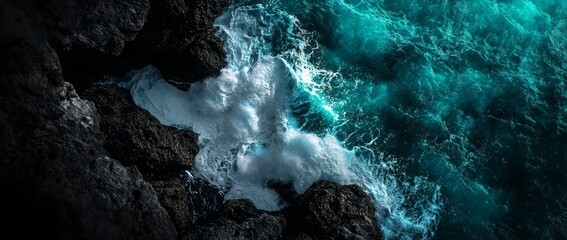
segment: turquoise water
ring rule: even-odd
[[[299,25],[310,33],[317,48],[313,50],[313,60],[319,68],[337,71],[338,75],[314,80],[323,99],[333,111],[332,117],[319,107],[317,101],[310,100],[311,105],[294,105],[294,112],[304,130],[320,133],[332,131],[348,147],[363,146],[375,152],[382,152],[396,161],[400,181],[409,181],[419,175],[440,186],[444,204],[435,236],[440,239],[495,238],[506,239],[566,238],[567,222],[560,224],[552,219],[565,218],[567,202],[567,124],[567,1],[496,1],[490,0],[466,1],[370,1],[327,0],[323,1],[275,1],[264,4],[297,17]],[[419,196],[414,196],[407,204],[420,201]],[[319,114],[305,113],[307,108]]]
[[[250,198],[260,209],[273,210],[283,207],[275,194],[265,187],[265,181],[274,178],[293,182],[300,193],[318,178],[362,185],[373,198],[377,208],[377,217],[386,236],[391,239],[567,239],[567,12],[567,1],[489,0],[468,1],[454,0],[410,1],[406,0],[236,1],[215,22],[219,38],[224,40],[229,64],[219,77],[192,85],[189,93],[182,92],[164,83],[158,71],[150,67],[132,75],[132,80],[123,86],[130,88],[137,104],[147,109],[165,124],[194,129],[200,134],[201,150],[194,173],[228,190],[227,198]]]

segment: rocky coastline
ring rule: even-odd
[[[1,203],[5,234],[20,239],[382,239],[382,234],[374,217],[375,210],[369,196],[357,185],[342,186],[320,180],[300,196],[288,183],[268,182],[290,206],[278,212],[268,212],[256,209],[248,200],[222,201],[222,192],[203,182],[189,181],[183,172],[192,168],[194,159],[199,150],[196,133],[162,125],[148,112],[135,105],[128,91],[112,85],[94,84],[105,75],[119,76],[152,63],[172,85],[185,90],[189,84],[219,73],[226,63],[222,42],[212,32],[212,22],[228,4],[228,0],[199,1],[167,0],[54,0],[40,1],[24,0],[20,1],[1,1],[0,6],[0,148],[0,181],[3,191]]]

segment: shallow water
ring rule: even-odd
[[[193,84],[188,92],[182,92],[164,82],[158,71],[151,66],[134,73],[122,85],[130,89],[137,104],[147,109],[163,123],[192,129],[200,134],[201,149],[193,173],[228,191],[226,198],[250,198],[260,209],[275,210],[284,207],[276,194],[264,186],[268,179],[290,180],[301,193],[315,180],[326,179],[344,184],[353,183],[362,185],[373,198],[384,233],[390,239],[567,239],[567,136],[567,1],[490,0],[466,1],[371,1],[324,0],[316,1],[235,1],[215,23],[217,35],[224,40],[229,63],[219,77]]]

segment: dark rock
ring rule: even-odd
[[[188,89],[190,83],[217,75],[226,64],[226,58],[222,42],[212,33],[212,23],[228,4],[228,0],[200,1],[168,0],[138,0],[126,3],[120,0],[106,0],[100,3],[93,0],[75,3],[71,0],[61,2],[51,0],[42,7],[62,16],[58,18],[52,14],[47,18],[56,20],[48,23],[48,27],[62,25],[61,29],[49,28],[50,38],[55,45],[62,62],[65,79],[73,84],[80,94],[105,75],[121,76],[134,69],[140,69],[150,64],[158,68],[168,82],[181,89]],[[86,9],[98,9],[94,12],[83,13]],[[121,18],[114,19],[113,14],[123,14]],[[73,14],[59,14],[66,9]],[[108,23],[103,20],[109,14]],[[78,16],[72,15],[76,12],[83,15]],[[107,30],[107,24],[114,24]],[[113,8],[119,2],[121,6]]]
[[[125,167],[117,161],[107,157],[99,127],[99,119],[93,104],[78,97],[71,85],[63,80],[62,68],[53,46],[72,47],[86,47],[113,54],[120,48],[120,42],[134,36],[123,25],[110,19],[127,19],[129,15],[123,11],[111,11],[104,14],[96,10],[112,8],[129,9],[127,1],[0,1],[0,126],[0,185],[3,192],[0,201],[3,238],[37,239],[176,239],[176,230],[167,213],[160,205],[152,186],[143,180],[141,175],[135,167]],[[99,33],[114,38],[101,40]],[[101,24],[91,24],[90,19]],[[65,26],[74,21],[78,24]],[[121,17],[114,14],[126,14]]]
[[[105,148],[111,156],[127,166],[136,166],[140,171],[146,180],[150,181],[156,192],[163,207],[167,210],[177,229],[181,232],[186,228],[192,215],[190,213],[195,211],[194,205],[188,205],[186,181],[181,178],[184,172],[191,169],[195,157],[198,152],[197,135],[193,132],[163,125],[147,111],[136,106],[127,90],[114,85],[95,85],[84,92],[84,97],[94,102],[101,117],[100,123],[101,129],[105,136]]]
[[[44,1],[37,1],[24,7],[32,10],[38,23],[34,23],[35,27],[41,27],[41,31],[56,50],[63,67],[63,73],[66,81],[71,82],[80,94],[93,83],[101,79],[105,74],[116,75],[124,74],[131,69],[119,56],[127,43],[133,41],[144,25],[150,10],[150,0],[48,0]],[[27,0],[21,2],[32,2]]]
[[[198,222],[190,228],[184,239],[338,239],[382,239],[383,237],[374,218],[374,208],[369,196],[359,187],[354,185],[341,186],[332,182],[320,181],[309,188],[304,194],[296,196],[293,200],[289,201],[290,206],[279,212],[267,212],[256,209],[249,200],[230,200],[224,203],[222,209],[205,220]],[[289,184],[272,180],[271,185],[279,189],[289,189]]]
[[[150,182],[157,194],[160,203],[167,211],[177,229],[179,233],[183,232],[189,223],[190,215],[190,211],[192,210],[188,204],[187,196],[186,185],[185,181],[181,179],[171,179],[173,180],[152,181]]]
[[[121,57],[110,54],[99,52],[98,50],[88,49],[74,48],[68,51],[61,49],[56,49],[63,69],[64,79],[73,84],[78,94],[82,96],[85,90],[91,87],[102,79],[107,76],[121,76],[125,74],[131,69],[126,65]]]
[[[223,44],[212,32],[212,24],[214,20],[228,4],[229,0],[194,1],[180,0],[152,0],[151,4],[152,8],[145,25],[136,39],[125,48],[123,56],[128,63],[135,68],[142,68],[149,64],[156,66],[161,72],[166,80],[178,86],[188,87],[182,83],[198,81],[208,77],[217,75],[226,64],[226,55],[224,51]]]
[[[232,239],[236,240],[259,239],[282,239],[282,233],[286,225],[286,222],[282,214],[276,213],[270,213],[256,209],[250,201],[246,200],[229,200],[224,205],[224,209],[209,221],[195,226],[190,231],[183,239],[216,239]]]
[[[99,120],[92,103],[78,98],[71,85],[62,81],[61,74],[54,51],[27,42],[28,50],[20,51],[18,56],[10,52],[23,50],[17,47],[2,48],[2,53],[7,53],[16,64],[8,70],[2,61],[1,73],[2,85],[10,87],[8,91],[2,91],[2,102],[0,115],[4,116],[2,120],[2,159],[0,163],[0,183],[4,192],[1,200],[2,222],[6,223],[4,234],[18,238],[73,239],[170,239],[176,238],[176,231],[165,210],[161,207],[151,186],[143,180],[136,168],[126,168],[115,160],[105,157],[98,125]],[[21,232],[22,227],[30,230]]]
[[[40,18],[42,30],[52,44],[56,47],[64,50],[79,49],[91,49],[103,53],[115,55],[119,55],[125,45],[125,41],[132,41],[143,27],[150,9],[150,0],[79,0],[46,0],[44,1],[33,1],[33,5],[27,6],[30,9],[34,9],[33,13],[39,15],[35,18]]]
[[[127,166],[136,165],[146,180],[164,180],[178,178],[187,170],[191,169],[195,157],[199,149],[197,142],[198,136],[194,132],[163,125],[146,110],[142,109],[135,105],[130,94],[127,90],[114,85],[96,85],[84,92],[84,98],[94,102],[101,117],[100,127],[105,136],[105,147],[111,156]]]
[[[176,226],[181,230],[186,226],[190,212],[196,210],[188,208],[184,182],[180,175],[191,166],[194,157],[198,150],[194,133],[161,126],[158,121],[132,103],[129,94],[115,90],[91,89],[91,99],[110,103],[100,108],[113,114],[102,111],[102,129],[107,141],[103,142],[103,136],[98,129],[98,119],[93,105],[80,99],[73,91],[68,91],[77,100],[61,102],[59,92],[71,86],[64,84],[63,77],[80,88],[80,94],[105,74],[120,75],[132,69],[139,56],[124,57],[120,54],[125,46],[134,39],[145,23],[150,10],[150,0],[125,1],[121,0],[67,0],[27,1],[1,2],[1,35],[0,47],[3,54],[1,59],[2,73],[2,113],[0,119],[6,127],[0,132],[2,139],[2,153],[6,152],[6,163],[17,162],[14,166],[6,166],[5,180],[18,173],[21,179],[29,181],[13,181],[4,185],[19,189],[21,185],[30,185],[23,199],[45,199],[43,195],[36,197],[38,190],[50,195],[50,189],[43,189],[33,184],[38,175],[44,175],[43,152],[33,151],[21,146],[31,141],[40,148],[44,145],[46,157],[67,160],[69,155],[84,161],[98,159],[107,154],[105,150],[128,166],[135,166],[140,169],[145,179],[150,180],[159,195],[159,199],[170,214]],[[164,2],[152,3],[156,13],[153,21],[160,22],[162,17],[175,21],[187,18],[192,18],[173,27],[186,34],[193,34],[198,40],[194,44],[187,42],[183,34],[176,40],[171,36],[167,42],[184,42],[192,46],[184,46],[183,57],[192,59],[195,64],[223,55],[220,62],[224,62],[224,52],[211,53],[213,57],[208,57],[206,40],[210,39],[217,46],[223,46],[210,32],[213,18],[222,11],[219,4],[206,1],[172,4]],[[167,216],[157,201],[153,207],[168,223],[158,224],[150,221],[141,223],[130,217],[122,217],[140,228],[129,230],[134,238],[167,238],[175,235]],[[76,123],[69,120],[46,126],[52,132],[41,130],[46,121],[58,121],[64,115],[73,116],[81,127],[96,126],[96,130],[88,133],[81,132],[66,125]],[[55,136],[72,142],[77,141],[85,144],[82,148],[70,150],[63,148],[55,149]],[[135,53],[163,46],[161,41],[149,40],[139,49],[130,48]],[[179,4],[187,5],[187,14],[173,18],[168,15],[178,10]],[[138,199],[148,195],[143,191],[127,189],[128,195]],[[152,58],[162,59],[161,52],[156,55],[149,55],[139,63],[146,64],[153,63]],[[85,232],[91,231],[93,237],[106,228],[94,229],[84,224]],[[143,210],[129,208],[121,211],[130,214],[145,214]],[[69,167],[80,171],[82,167],[70,164],[59,169],[63,174]],[[69,185],[81,185],[85,189],[94,188],[81,182],[80,178]],[[112,206],[91,207],[89,202],[84,205],[94,210],[107,208],[112,210]],[[77,197],[61,194],[68,197],[68,202],[83,201]],[[82,116],[80,109],[92,109],[92,114]],[[148,233],[144,236],[136,236],[139,229],[147,229]],[[67,233],[59,228],[50,228],[53,233]],[[21,157],[24,150],[34,157]],[[168,230],[168,234],[150,234],[155,232]],[[61,208],[55,208],[46,212],[58,212]],[[101,99],[102,94],[109,94],[109,98]],[[143,223],[160,229],[149,229]],[[205,12],[203,7],[215,6]],[[50,136],[40,140],[37,135]],[[169,45],[175,49],[182,45]],[[120,229],[122,225],[117,223],[115,228]],[[106,237],[118,236],[117,232]],[[99,221],[103,222],[107,218],[101,217]],[[169,52],[179,52],[170,48]],[[38,208],[46,208],[43,203]],[[73,134],[65,138],[64,134]],[[79,238],[83,233],[77,232]]]
[[[225,189],[220,189],[217,187],[212,185],[208,182],[202,178],[189,175],[187,180],[188,202],[190,209],[190,217],[189,221],[191,225],[203,220],[217,213],[222,208],[224,200]]]
[[[359,186],[353,185],[340,186],[334,183],[323,181],[319,181],[314,184],[303,194],[298,198],[296,202],[284,211],[288,223],[288,227],[285,231],[286,239],[383,239],[374,216],[375,210],[370,198]]]
[[[294,186],[292,182],[284,182],[276,180],[271,180],[267,182],[267,187],[272,189],[278,193],[278,194],[282,200],[289,204],[294,204],[297,199],[299,195]]]

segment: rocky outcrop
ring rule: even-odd
[[[213,215],[218,212],[222,208],[224,200],[224,196],[226,192],[226,189],[219,189],[218,187],[214,186],[204,179],[190,175],[189,175],[187,180],[188,204],[190,207],[190,214],[189,224],[192,225],[205,219]]]
[[[132,41],[137,35],[144,25],[150,10],[150,0],[84,0],[80,1],[66,0],[49,0],[45,1],[37,1],[26,8],[33,9],[33,13],[39,15],[41,23],[34,26],[43,26],[42,31],[54,47],[67,51],[75,49],[90,49],[102,53],[114,55],[119,55],[123,49],[127,41]],[[20,1],[24,3],[31,1]]]
[[[196,225],[190,230],[189,234],[182,238],[187,240],[226,239],[242,240],[255,239],[263,240],[282,239],[282,234],[287,222],[281,213],[270,213],[256,209],[250,201],[244,200],[230,200],[225,203],[223,209],[217,214],[211,217],[211,220]]]
[[[80,98],[69,83],[64,80],[64,71],[81,72],[69,65],[64,70],[60,63],[61,53],[79,50],[99,56],[114,56],[120,53],[126,42],[133,40],[143,25],[149,10],[149,1],[92,0],[80,1],[71,0],[25,1],[0,1],[0,126],[0,183],[3,192],[0,201],[4,236],[24,239],[173,239],[177,237],[176,230],[167,212],[162,207],[152,186],[144,180],[136,167],[128,167],[109,157],[103,145],[103,136],[99,128],[99,117],[93,104]]]
[[[175,239],[176,231],[167,213],[160,205],[153,189],[142,177],[136,168],[125,167],[115,160],[108,158],[103,148],[99,128],[99,119],[93,104],[78,97],[70,84],[64,82],[55,51],[45,43],[39,43],[34,39],[13,37],[20,42],[5,42],[7,35],[1,34],[0,54],[4,57],[0,63],[0,78],[2,86],[0,112],[2,129],[1,136],[0,184],[3,192],[0,205],[2,209],[3,234],[21,239]]]
[[[342,186],[330,182],[320,181],[311,186],[307,191],[290,204],[292,205],[283,211],[288,221],[288,226],[285,233],[287,239],[382,239],[382,235],[374,216],[375,210],[370,198],[358,185],[350,185]]]
[[[163,125],[146,110],[142,109],[135,105],[130,94],[127,90],[114,85],[95,85],[83,94],[84,98],[94,102],[101,117],[100,127],[105,136],[105,148],[113,158],[117,159],[127,166],[136,165],[146,180],[167,180],[179,177],[184,171],[191,169],[195,157],[199,149],[197,142],[198,135],[191,131]]]
[[[191,215],[191,205],[188,204],[187,198],[188,194],[186,190],[186,185],[182,178],[175,178],[167,180],[150,181],[157,194],[160,204],[165,208],[174,224],[179,234],[185,231],[188,226],[190,219]]]
[[[192,205],[188,205],[186,182],[182,176],[184,172],[191,169],[195,157],[198,152],[197,135],[193,132],[163,125],[147,111],[136,106],[127,90],[114,85],[95,85],[85,91],[83,95],[85,99],[92,101],[96,106],[101,119],[100,126],[105,138],[104,146],[111,156],[126,166],[136,166],[140,171],[145,179],[151,183],[157,194],[162,205],[168,212],[178,230],[182,231],[187,227],[193,210]]]
[[[198,81],[210,76],[217,75],[226,64],[225,54],[222,42],[212,32],[212,24],[216,18],[228,4],[228,0],[193,1],[183,0],[152,0],[151,4],[152,8],[148,17],[146,24],[135,40],[127,46],[123,54],[127,62],[136,68],[141,68],[151,64],[158,68],[166,80],[178,86],[188,87],[185,83]]]
[[[267,212],[256,209],[249,200],[230,200],[225,203],[221,211],[202,222],[191,228],[184,239],[315,239],[379,239],[383,238],[374,217],[375,210],[369,197],[359,186],[353,185],[341,186],[337,184],[325,181],[319,181],[309,188],[304,194],[298,195],[290,202],[288,207],[279,212]],[[288,189],[284,192],[289,192],[288,184],[280,184],[276,186]]]
[[[229,0],[199,1],[173,0],[138,0],[132,3],[138,8],[130,7],[130,3],[120,5],[128,7],[122,7],[116,10],[108,10],[107,15],[127,11],[124,19],[115,22],[116,26],[110,29],[126,29],[130,35],[120,34],[116,37],[109,31],[101,31],[102,27],[94,26],[94,29],[77,36],[89,36],[90,31],[95,31],[103,39],[112,39],[102,47],[87,43],[97,42],[90,37],[81,42],[68,37],[58,38],[59,52],[64,69],[65,78],[75,86],[80,93],[105,75],[111,75],[120,76],[133,69],[140,69],[150,64],[156,66],[167,81],[181,89],[188,89],[189,83],[198,81],[217,74],[226,64],[226,58],[222,42],[213,33],[212,25],[215,19],[228,4]],[[133,12],[139,13],[138,16],[144,16],[143,28],[138,24],[140,19],[128,17]],[[109,2],[102,5],[112,9],[113,3]],[[103,12],[107,11],[106,7],[97,7]],[[149,11],[144,11],[149,1]],[[124,22],[133,24],[127,26]],[[108,1],[121,1],[119,0],[104,0]]]

